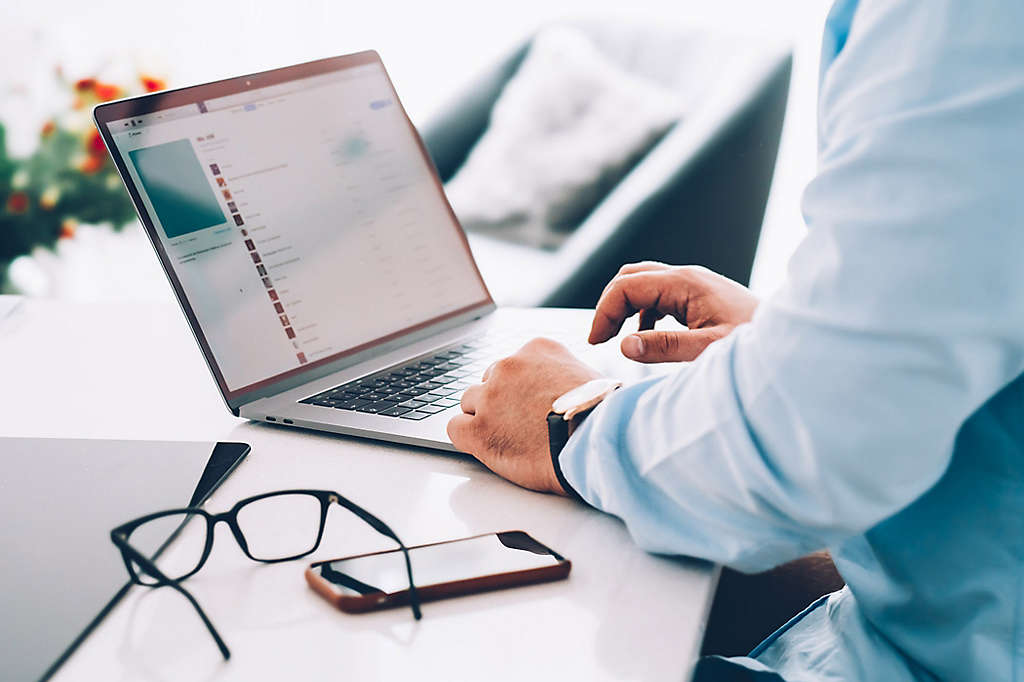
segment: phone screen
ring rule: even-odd
[[[562,558],[523,532],[513,531],[469,538],[462,540],[410,548],[409,553],[416,585],[420,587],[463,580],[490,575],[552,566],[558,564]],[[315,573],[323,578],[341,594],[358,595],[367,590],[394,593],[409,589],[403,554],[399,551],[385,553],[328,562],[314,567]],[[361,590],[355,589],[346,577],[362,583]]]

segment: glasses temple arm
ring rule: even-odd
[[[410,556],[406,547],[400,540],[392,534],[392,536],[399,544],[403,553],[406,566],[409,585],[410,605],[416,620],[420,620],[422,617],[418,592],[413,579]]]
[[[335,493],[337,503],[355,514],[380,533],[392,539],[397,542],[403,554],[409,582],[410,605],[416,620],[420,620],[422,616],[418,592],[415,586],[408,549],[388,525],[372,514],[339,494]]]
[[[231,655],[230,651],[225,643],[210,620],[191,593],[175,581],[168,579],[165,584],[171,587],[184,596],[192,605],[200,617],[208,631],[213,638],[222,655],[225,660],[229,660]]]
[[[157,587],[162,586],[169,586],[184,596],[197,612],[225,660],[230,659],[230,651],[212,623],[193,595],[180,585],[179,582],[168,577],[149,559],[121,538],[113,536],[112,540],[122,551],[127,552],[130,556],[145,572],[158,581]]]

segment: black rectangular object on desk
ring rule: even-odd
[[[0,438],[0,675],[2,681],[48,679],[129,588],[128,577],[119,552],[109,539],[112,528],[152,511],[201,504],[249,452],[248,444],[222,443]],[[139,547],[152,555],[161,547]]]

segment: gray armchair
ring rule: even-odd
[[[691,104],[684,117],[615,186],[556,251],[533,248],[470,232],[471,246],[495,300],[506,305],[590,307],[622,263],[648,259],[681,264],[701,264],[743,283],[748,282],[772,176],[787,99],[792,56],[788,48],[686,29],[634,28],[617,25],[576,22],[568,24],[584,31],[604,55],[624,69],[674,90]],[[484,72],[420,131],[444,182],[450,180],[487,128],[490,113],[506,82],[515,74],[530,47],[529,39],[499,63]]]

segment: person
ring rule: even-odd
[[[761,302],[744,288],[701,268],[645,263],[624,266],[600,296],[589,337],[593,344],[613,338],[627,318],[640,313],[639,331],[622,339],[621,352],[640,362],[691,361],[672,373],[615,390],[578,424],[557,456],[550,453],[545,421],[555,399],[597,375],[554,341],[536,340],[488,369],[481,383],[468,389],[447,430],[454,444],[514,483],[536,490],[579,495],[588,504],[623,519],[636,542],[649,551],[702,557],[747,572],[761,571],[826,548],[847,586],[818,600],[745,656],[701,660],[696,679],[833,680],[1024,680],[1024,29],[1024,4],[1016,0],[836,0],[826,20],[819,97],[819,170],[802,199],[808,234],[793,256],[783,289]],[[653,323],[668,314],[686,325],[686,331],[657,330]]]

